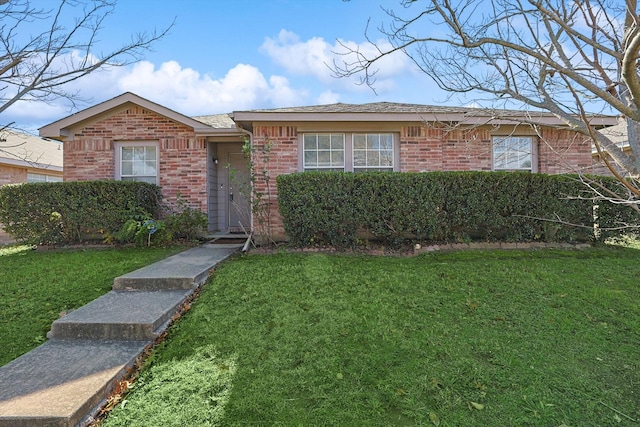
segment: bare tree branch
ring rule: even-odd
[[[382,59],[392,55],[405,54],[442,89],[452,94],[487,95],[497,104],[523,106],[533,111],[551,111],[568,128],[593,141],[595,149],[613,175],[625,185],[626,193],[619,196],[631,206],[636,206],[640,195],[640,78],[637,73],[640,62],[640,24],[636,0],[492,0],[431,0],[424,2],[412,0],[399,0],[400,11],[386,10],[390,23],[378,28],[392,46],[387,49],[379,49],[376,55],[370,56],[345,46],[343,63],[334,62],[333,71],[337,77],[360,76],[363,83],[374,87],[376,68]],[[619,115],[627,118],[628,147],[623,148],[605,132],[592,124],[591,117],[601,113]],[[500,117],[500,110],[494,109],[491,114]],[[525,118],[522,122],[536,124]]]
[[[2,0],[0,4],[0,114],[19,100],[48,101],[63,98],[74,104],[80,100],[79,94],[66,89],[67,84],[105,67],[129,65],[141,59],[143,54],[151,48],[152,44],[167,35],[173,23],[164,29],[134,34],[129,42],[111,51],[103,52],[99,50],[99,42],[104,30],[105,21],[112,13],[116,4],[116,0],[58,0],[52,10],[39,9],[32,6],[29,0]]]

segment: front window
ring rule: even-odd
[[[353,134],[353,164],[355,172],[366,171],[393,171],[393,134],[388,134],[369,133],[367,134]]]
[[[311,133],[303,135],[303,165],[305,171],[343,171],[345,166],[345,138],[344,134],[332,133]]]
[[[534,171],[533,168],[532,137],[507,136],[493,137],[493,166],[494,170],[511,171]]]
[[[117,178],[124,181],[139,181],[157,184],[158,171],[158,150],[155,144],[138,144],[131,144],[133,145],[123,144],[119,146],[119,175]]]

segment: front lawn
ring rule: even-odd
[[[76,250],[32,250],[28,247],[0,247],[0,366],[36,347],[45,341],[52,322],[66,312],[84,305],[109,291],[114,278],[159,260],[184,249],[179,247],[167,248],[119,248]]]
[[[245,425],[260,426],[285,425],[378,426],[401,425],[472,426],[636,426],[640,417],[640,250],[613,247],[582,250],[486,251],[429,254],[408,258],[313,254],[250,255],[223,264],[188,313],[172,328],[168,337],[153,354],[136,384],[104,422],[104,426]]]

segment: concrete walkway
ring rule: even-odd
[[[238,250],[242,245],[204,244],[115,279],[112,291],[84,306],[53,322],[47,342],[0,368],[0,427],[46,426],[57,427],[83,426],[91,423],[96,412],[103,406],[119,380],[125,376],[145,351],[167,327],[172,319],[195,290],[205,282],[217,264]]]

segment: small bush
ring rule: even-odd
[[[201,235],[203,231],[207,229],[208,220],[207,215],[198,209],[191,207],[178,193],[175,207],[166,206],[165,208],[168,212],[165,216],[165,221],[166,231],[172,238],[179,239],[183,239],[191,241],[198,239]]]

